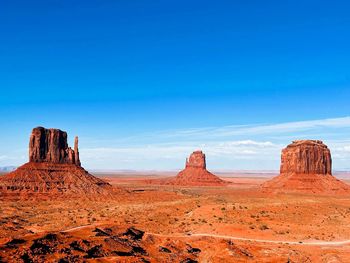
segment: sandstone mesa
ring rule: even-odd
[[[316,193],[328,194],[341,193],[350,193],[350,186],[335,178],[332,174],[332,161],[330,149],[322,141],[316,140],[297,140],[282,150],[281,160],[280,175],[268,181],[262,185],[263,191],[268,192],[293,192]]]

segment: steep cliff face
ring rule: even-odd
[[[42,127],[37,127],[32,130],[29,142],[29,162],[21,166],[14,171],[0,178],[0,193],[19,193],[63,193],[84,195],[87,194],[105,194],[110,192],[111,187],[107,182],[95,177],[82,168],[80,162],[78,146],[78,137],[75,137],[75,141],[74,150],[67,145],[67,133],[58,129],[46,129]]]
[[[350,193],[350,186],[344,183],[332,176],[332,161],[330,149],[322,141],[316,140],[298,140],[289,145],[284,149],[282,150],[281,161],[280,175],[265,183],[262,186],[263,191],[268,192],[293,192],[316,193],[330,194],[339,193]]]
[[[194,168],[206,169],[206,159],[205,154],[201,151],[196,151],[192,153],[189,158],[186,159],[186,164],[185,168],[193,167]]]
[[[76,136],[74,150],[68,146],[67,139],[67,133],[58,129],[46,129],[42,127],[38,127],[33,129],[30,137],[29,148],[29,162],[46,162],[56,164],[74,164],[80,167],[80,163],[78,147],[78,139]]]
[[[201,151],[194,151],[186,161],[185,169],[178,173],[176,177],[168,182],[168,184],[176,185],[201,186],[211,186],[222,185],[229,184],[215,175],[211,173],[206,170],[206,158],[205,154]]]
[[[281,174],[291,173],[310,174],[332,174],[332,162],[330,150],[328,148],[322,141],[310,140],[301,140],[299,141],[295,141],[282,150],[281,165]]]

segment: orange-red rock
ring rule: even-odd
[[[42,127],[38,127],[33,129],[30,137],[29,148],[29,162],[46,162],[50,163],[63,164],[74,164],[80,166],[80,162],[78,148],[78,137],[75,138],[75,143],[74,150],[68,146],[67,139],[67,133],[58,129],[46,129]]]
[[[206,170],[206,158],[202,151],[194,151],[186,161],[185,169],[178,173],[176,177],[167,183],[174,185],[203,186],[211,186],[224,185],[229,183],[221,179],[215,175]]]
[[[296,141],[286,147],[282,152],[281,163],[281,174],[295,173],[306,174],[332,174],[332,162],[330,150],[328,148],[322,141],[304,140]]]
[[[70,164],[38,163],[30,162],[21,166],[16,170],[4,176],[0,181],[0,191],[11,192],[20,192],[24,191],[28,192],[49,193],[84,193],[88,194],[95,193],[101,193],[105,192],[108,183],[90,174],[84,169],[76,165]]]
[[[46,129],[42,127],[38,127],[33,129],[30,139],[29,146],[29,162],[21,166],[13,172],[0,177],[0,192],[7,193],[27,192],[36,193],[68,193],[72,194],[76,193],[81,194],[106,193],[110,190],[110,185],[104,181],[91,175],[81,167],[78,148],[78,137],[75,138],[75,143],[74,150],[67,145],[67,133],[57,129]]]
[[[282,150],[280,175],[267,182],[262,185],[263,190],[269,192],[294,192],[317,193],[345,193],[350,192],[350,187],[344,183],[332,176],[332,164],[331,153],[329,149],[322,141],[314,140],[298,140],[289,145],[284,149]]]

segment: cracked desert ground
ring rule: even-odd
[[[290,194],[271,195],[259,192],[259,185],[269,178],[259,177],[225,177],[234,184],[221,187],[196,187],[162,186],[149,183],[146,178],[158,179],[165,175],[117,174],[95,174],[111,183],[115,189],[113,197],[97,200],[74,198],[47,198],[43,196],[40,201],[28,195],[25,201],[18,202],[16,197],[3,197],[0,202],[0,262],[26,262],[24,258],[17,257],[21,251],[33,249],[33,241],[46,239],[49,234],[55,233],[54,242],[47,243],[48,252],[42,251],[45,262],[285,262],[350,262],[350,196],[333,196]],[[129,228],[144,231],[143,237],[136,240],[129,237],[118,240],[119,251],[109,240],[109,235],[123,236]],[[74,249],[73,243],[78,241],[92,244],[99,248],[93,257],[86,256],[84,249]],[[67,249],[72,256],[64,260],[59,256]],[[79,253],[85,253],[82,261]],[[54,243],[54,247],[49,246]]]

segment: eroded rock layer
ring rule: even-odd
[[[206,170],[206,158],[202,151],[194,151],[186,161],[186,165],[185,169],[178,173],[176,177],[167,183],[174,185],[195,186],[209,186],[224,185],[229,184],[215,175]]]
[[[69,164],[36,163],[32,161],[21,166],[16,170],[4,176],[3,177],[0,182],[0,191],[13,192],[21,192],[25,191],[29,192],[46,193],[85,193],[89,194],[94,193],[104,193],[108,188],[109,184],[102,180],[90,174],[83,168],[75,165]]]
[[[313,174],[332,174],[332,162],[330,150],[328,148],[322,141],[308,140],[299,140],[294,142],[286,147],[282,152],[281,163],[281,174],[288,173]]]
[[[322,141],[314,140],[298,140],[289,145],[284,149],[282,150],[280,175],[263,184],[262,187],[265,192],[293,192],[316,193],[332,194],[333,193],[350,193],[350,186],[332,176],[332,164],[331,153],[329,149]]]

